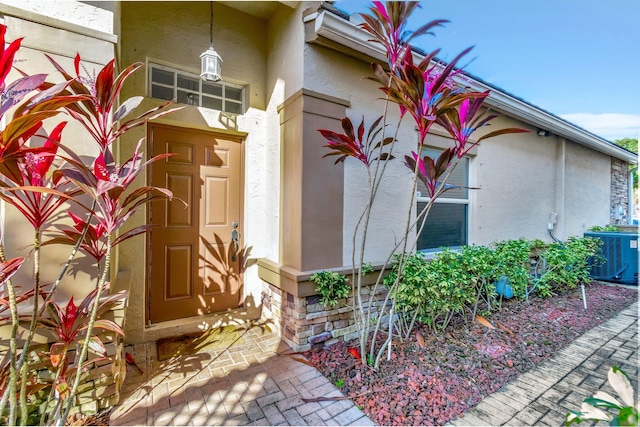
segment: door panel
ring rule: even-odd
[[[152,203],[148,220],[156,225],[149,234],[149,318],[152,323],[195,316],[237,308],[242,301],[242,207],[243,193],[242,171],[243,139],[218,134],[154,124],[149,127],[152,155],[171,152],[177,155],[152,164],[150,178],[151,185],[167,187],[174,195],[188,204],[186,208],[178,201]],[[237,236],[237,243],[232,240],[233,233]]]

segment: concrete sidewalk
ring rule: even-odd
[[[459,426],[495,425],[550,426],[564,425],[565,417],[570,410],[579,411],[583,399],[591,396],[601,388],[615,396],[612,388],[607,384],[607,374],[611,366],[617,366],[627,373],[635,390],[638,390],[638,304],[636,303],[620,312],[617,316],[587,332],[555,355],[516,379],[497,392],[487,397],[460,417],[451,421],[450,425]]]
[[[374,425],[372,421],[349,400],[303,403],[302,398],[344,396],[315,368],[281,354],[291,351],[266,325],[252,325],[241,334],[241,340],[229,347],[158,362],[155,342],[130,347],[126,350],[133,354],[143,373],[130,369],[123,387],[124,398],[111,414],[110,425],[143,425],[152,426],[171,425],[190,426],[237,425]]]

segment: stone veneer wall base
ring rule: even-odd
[[[265,281],[262,300],[263,308],[262,316],[266,319],[277,320],[275,324],[283,341],[295,351],[305,351],[312,348],[326,346],[342,341],[348,341],[358,338],[358,332],[354,321],[353,296],[340,300],[335,308],[327,307],[320,304],[320,295],[314,295],[303,297],[298,297]],[[380,287],[376,292],[373,299],[374,308],[371,314],[375,317],[378,313],[387,293],[386,288]],[[365,301],[369,300],[370,288],[366,288],[362,291]]]

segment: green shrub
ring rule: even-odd
[[[416,311],[420,317],[424,317],[426,313],[426,302],[428,295],[427,277],[429,273],[427,266],[428,264],[424,257],[421,253],[405,254],[402,278],[393,294],[398,312],[404,313]],[[390,289],[397,279],[400,254],[394,254],[390,273],[389,273],[382,283]]]
[[[495,261],[495,268],[496,277],[506,276],[513,291],[515,296],[519,298],[526,297],[530,276],[530,259],[532,243],[522,238],[517,240],[500,241],[492,243],[491,247],[494,251]]]
[[[309,280],[316,284],[316,290],[320,295],[320,302],[327,307],[335,307],[340,299],[348,297],[351,290],[347,277],[339,273],[332,271],[320,271],[309,276]]]
[[[445,329],[454,314],[471,312],[474,316],[483,300],[486,304],[486,311],[483,306],[480,313],[489,312],[497,308],[495,282],[502,276],[506,276],[516,298],[524,298],[534,290],[541,296],[550,296],[554,289],[575,288],[578,283],[589,281],[590,260],[595,258],[601,243],[599,239],[571,237],[566,242],[548,244],[538,240],[529,241],[524,239],[495,242],[489,246],[464,246],[458,250],[445,249],[434,255],[433,259],[427,261],[421,253],[404,255],[404,265],[401,279],[392,294],[398,313],[413,316],[434,329]],[[383,281],[390,290],[397,279],[400,255],[394,255],[390,274]],[[539,267],[532,276],[532,263]]]
[[[398,312],[403,313],[415,313],[418,319],[435,329],[445,329],[453,315],[464,311],[465,307],[473,305],[475,301],[475,289],[470,283],[469,273],[461,267],[460,254],[451,250],[445,249],[428,262],[421,253],[405,255],[403,274],[399,283],[393,294]],[[397,278],[399,255],[395,255],[391,271],[384,282],[389,288]]]
[[[481,246],[472,245],[462,247],[459,252],[460,267],[466,272],[468,283],[475,291],[475,296],[473,304],[473,315],[475,315],[480,301],[484,300],[487,305],[487,310],[491,311],[495,306],[494,302],[497,294],[494,283],[500,276],[496,268],[496,252],[485,246]]]
[[[597,254],[602,243],[600,239],[588,237],[571,237],[565,242],[556,242],[551,244],[541,255],[546,264],[546,269],[536,283],[536,290],[538,294],[544,297],[550,296],[554,290],[573,289],[580,283],[589,282],[590,278],[589,273],[592,262],[600,262],[600,258]]]
[[[620,231],[620,227],[618,225],[610,224],[609,225],[603,226],[594,226],[590,228],[589,227],[589,231],[596,232],[616,232]]]

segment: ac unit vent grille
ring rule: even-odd
[[[591,270],[591,278],[607,281],[636,285],[638,284],[638,233],[626,233],[590,232],[585,234],[586,237],[596,237],[602,240],[601,254],[604,259],[604,264],[598,265],[594,265]]]

